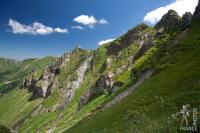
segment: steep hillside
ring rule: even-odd
[[[162,18],[153,28],[143,23],[138,25],[117,39],[101,46],[96,50],[85,50],[80,48],[76,48],[57,59],[48,57],[43,59],[34,59],[21,62],[0,77],[2,82],[1,88],[0,105],[0,124],[10,127],[13,130],[22,133],[27,132],[31,133],[40,132],[49,132],[90,133],[103,132],[107,133],[126,132],[179,132],[180,116],[174,119],[172,116],[181,110],[182,105],[190,104],[190,107],[199,108],[199,90],[198,90],[200,79],[199,69],[200,37],[200,23],[199,19],[198,6],[194,15],[186,12],[181,18],[175,11],[171,10],[166,14]],[[10,83],[17,81],[15,86]],[[6,83],[8,87],[4,86]]]
[[[115,106],[103,112],[99,112],[86,118],[65,132],[74,133],[80,133],[84,132],[91,133],[96,133],[98,132],[104,133],[128,132],[126,133],[134,132],[138,133],[147,132],[167,132],[165,133],[174,132],[180,132],[179,128],[181,121],[181,117],[175,118],[174,120],[172,116],[181,110],[182,106],[188,104],[194,108],[200,108],[199,101],[200,103],[200,92],[199,88],[200,78],[199,68],[200,62],[200,20],[191,22],[192,23],[190,28],[171,38],[165,45],[161,45],[154,53],[152,59],[151,67],[153,67],[156,71],[154,75],[146,81],[132,93]],[[198,124],[198,131],[200,127]],[[151,51],[149,50],[147,53]],[[136,63],[138,62],[136,59]]]
[[[110,107],[105,104],[105,107],[110,109],[98,109],[94,112],[86,117],[71,128],[64,132],[75,133],[83,132],[92,133],[105,133],[128,132],[126,133],[135,132],[141,133],[152,132],[150,133],[159,132],[180,132],[181,116],[177,114],[181,109],[183,105],[190,105],[190,108],[195,108],[199,109],[200,105],[199,104],[200,100],[199,94],[200,70],[199,66],[200,54],[200,24],[199,17],[194,18],[189,25],[182,27],[176,23],[182,23],[184,19],[182,19],[173,11],[169,11],[154,28],[154,29],[158,30],[164,34],[154,40],[158,43],[149,49],[140,57],[133,60],[133,65],[134,75],[137,71],[146,70],[150,68],[154,70],[153,76],[148,79],[140,86],[136,88],[134,85],[127,88],[126,90],[131,90],[135,91],[129,95],[116,105]],[[139,80],[136,80],[134,84],[138,84]],[[121,92],[120,97],[121,100],[123,96]],[[188,122],[192,123],[192,117]],[[196,131],[200,129],[198,124]],[[116,96],[113,100],[116,100]]]

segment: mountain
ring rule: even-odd
[[[15,66],[17,63],[17,61],[10,59],[0,58],[0,73],[3,73],[7,71],[8,71],[14,67],[15,67]],[[3,74],[1,74],[1,75],[2,75]]]
[[[180,115],[175,118],[172,116],[181,110],[182,106],[188,104],[193,108],[199,108],[200,97],[199,93],[200,77],[199,69],[200,61],[200,20],[198,16],[200,4],[193,15],[187,12],[181,18],[176,12],[171,9],[153,28],[147,25],[142,23],[130,30],[125,34],[113,41],[100,46],[97,50],[87,50],[78,48],[66,53],[59,58],[48,57],[41,59],[30,59],[20,62],[0,63],[0,67],[10,66],[0,78],[2,82],[0,85],[1,90],[0,101],[0,124],[10,128],[11,130],[23,133],[28,132],[32,133],[39,132],[46,132],[93,133],[103,132],[108,133],[125,132],[129,133],[134,132],[144,133],[149,132],[180,132],[179,128],[181,120]],[[11,84],[17,80],[16,86]],[[197,128],[200,128],[198,124]]]

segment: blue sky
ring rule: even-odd
[[[165,7],[165,9],[160,9],[165,13],[167,9],[172,7],[166,7],[181,0],[1,0],[0,5],[0,57],[12,58],[21,60],[22,59],[34,57],[43,57],[49,55],[60,56],[65,52],[70,50],[79,45],[83,48],[90,49],[95,49],[99,47],[98,43],[103,40],[112,39],[116,38],[124,33],[129,29],[144,21],[144,19],[147,23],[154,24],[157,19],[163,14],[158,14],[160,11],[159,7]],[[198,0],[190,0],[195,2]]]

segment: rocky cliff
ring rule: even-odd
[[[190,12],[186,12],[182,17],[179,16],[177,12],[173,10],[169,10],[168,13],[163,16],[159,22],[155,25],[154,29],[155,29],[161,32],[169,32],[181,30],[186,28],[190,25],[192,18],[192,14]]]

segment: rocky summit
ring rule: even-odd
[[[27,133],[59,133],[63,132],[70,133],[130,133],[136,132],[140,133],[155,132],[173,133],[180,132],[180,127],[182,115],[180,110],[187,105],[190,116],[188,120],[192,127],[192,110],[200,107],[200,44],[200,10],[198,5],[194,14],[187,12],[181,17],[174,10],[169,10],[155,26],[149,26],[143,23],[139,24],[111,42],[106,43],[93,50],[89,50],[78,48],[65,53],[60,57],[50,57],[29,59],[22,61],[17,61],[8,59],[0,58],[0,121],[0,125],[2,129],[7,131],[8,126],[12,132]],[[200,127],[198,124],[196,129],[200,131]]]
[[[198,5],[195,10],[193,17],[193,18],[198,19],[200,19],[200,0],[198,4]]]
[[[192,14],[190,12],[186,12],[182,17],[181,27],[184,29],[186,28],[190,25],[192,18]]]
[[[156,24],[154,28],[157,30],[161,31],[161,32],[165,31],[164,32],[174,31],[172,30],[178,30],[180,26],[181,20],[181,18],[176,11],[172,10],[169,10],[168,13],[163,16],[160,21]]]

